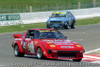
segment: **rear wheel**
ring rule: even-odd
[[[43,59],[44,57],[44,56],[40,47],[37,49],[37,58],[39,59]]]
[[[24,55],[24,53],[20,53],[18,45],[15,45],[14,52],[15,56],[18,57],[23,57]]]
[[[79,62],[83,59],[73,59],[73,61],[78,62]]]

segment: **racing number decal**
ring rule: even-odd
[[[31,53],[35,53],[34,46],[34,42],[32,40],[28,45],[29,49],[28,49]]]
[[[23,48],[26,49],[26,44],[28,43],[24,42],[23,44]]]

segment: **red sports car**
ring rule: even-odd
[[[73,61],[81,61],[83,57],[84,50],[82,46],[78,43],[71,40],[67,40],[67,36],[66,38],[62,33],[57,30],[53,29],[29,29],[28,31],[27,29],[23,35],[21,34],[16,34],[12,35],[14,36],[14,38],[12,46],[13,47],[15,56],[24,56],[25,54],[30,55],[34,55],[38,57],[36,58],[43,58],[58,59],[73,59]]]

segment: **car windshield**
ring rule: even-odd
[[[52,14],[51,18],[52,17],[66,17],[66,14]]]
[[[58,31],[52,30],[38,30],[40,31],[36,31],[36,39],[66,39],[66,38],[63,34]]]
[[[67,17],[73,17],[73,16],[69,11],[67,14]]]

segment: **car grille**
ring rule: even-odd
[[[58,53],[58,56],[61,57],[76,57],[76,56],[75,52],[74,54],[72,53],[73,54],[69,53],[63,53],[65,54],[61,53]]]
[[[76,56],[78,51],[58,51],[58,57],[62,57],[71,58],[75,58]]]
[[[63,22],[59,21],[50,21],[50,24],[61,24]]]
[[[80,51],[58,51],[58,53],[64,52],[64,53],[68,52],[72,52],[76,53],[77,52],[79,53]]]

